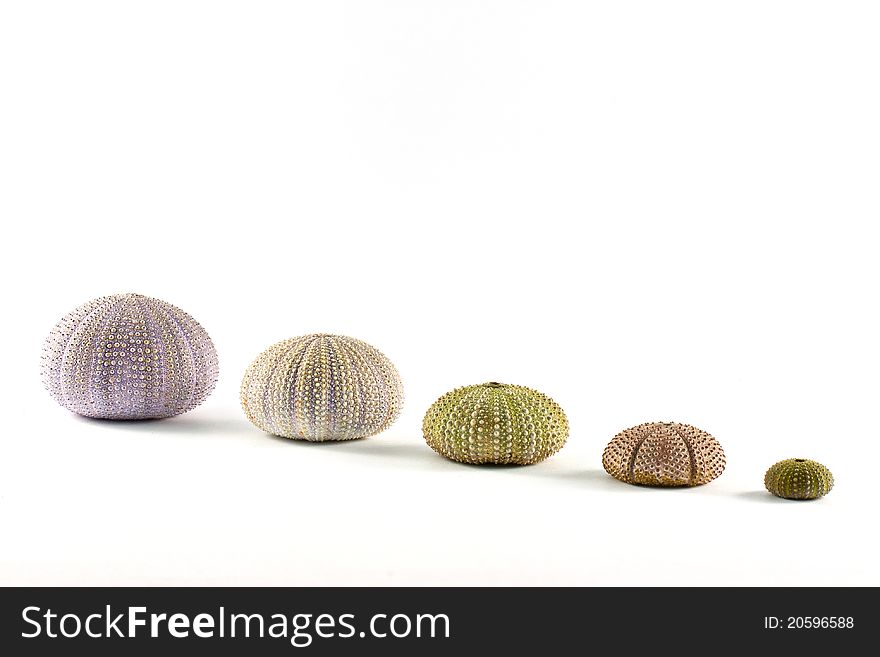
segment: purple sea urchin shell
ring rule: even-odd
[[[202,402],[214,388],[218,374],[218,359],[213,343],[203,327],[187,313],[163,301],[137,294],[119,294],[95,299],[67,314],[56,326],[45,341],[42,359],[42,376],[45,387],[62,406],[80,415],[109,419],[141,419],[170,417],[190,410]]]

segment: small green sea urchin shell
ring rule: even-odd
[[[526,465],[541,461],[558,451],[565,443],[569,430],[567,417],[561,407],[546,395],[527,387],[490,382],[456,389],[440,397],[428,410],[423,421],[423,434],[428,445],[438,453],[453,460],[470,464],[505,464]]]
[[[605,469],[610,475],[623,482],[638,485],[665,487],[702,485],[718,477],[724,470],[726,463],[724,452],[717,440],[707,432],[687,424],[668,422],[653,422],[639,425],[622,431],[613,438],[604,450],[602,462]]]
[[[810,500],[820,498],[829,492],[833,486],[834,482],[832,474],[828,468],[817,462],[808,459],[794,458],[777,462],[767,470],[764,480],[765,486],[770,493],[781,498],[799,500]]]

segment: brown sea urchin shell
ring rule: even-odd
[[[642,424],[625,430],[616,435],[607,446],[603,454],[603,466],[610,475],[626,483],[650,486],[695,486],[707,483],[718,477],[724,471],[726,460],[722,447],[713,436],[691,425],[667,422],[655,422]]]

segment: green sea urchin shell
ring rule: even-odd
[[[428,445],[438,453],[453,460],[470,464],[505,464],[526,465],[541,461],[558,451],[564,444],[568,436],[568,420],[562,408],[546,395],[527,387],[490,382],[456,389],[440,397],[428,410],[423,421],[423,434]]]
[[[832,474],[828,468],[817,462],[808,459],[794,458],[781,461],[770,467],[765,474],[764,482],[767,489],[772,494],[785,499],[804,500],[818,499],[826,494],[832,489],[834,482]]]

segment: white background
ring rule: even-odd
[[[0,9],[0,214],[3,225],[2,434],[0,441],[0,582],[7,584],[556,584],[879,585],[877,521],[878,286],[877,223],[880,206],[880,10],[874,2],[512,2],[30,2],[5,2]],[[205,404],[179,418],[149,423],[112,423],[77,418],[53,402],[38,380],[41,343],[60,316],[94,297],[133,290],[183,307],[208,329],[220,352],[221,382]],[[238,404],[239,379],[252,357],[277,340],[320,330],[356,336],[378,347],[397,364],[408,395],[404,414],[388,432],[362,442],[315,445],[269,437],[247,423]],[[542,464],[524,468],[468,467],[444,460],[425,445],[420,430],[424,410],[447,389],[489,380],[529,385],[555,398],[568,413],[572,432],[566,448]],[[720,479],[696,489],[656,490],[619,484],[601,470],[601,453],[609,438],[625,427],[654,419],[688,422],[715,434],[727,452],[728,468]],[[762,489],[766,467],[788,456],[817,459],[834,471],[835,490],[815,504],[778,501]]]

